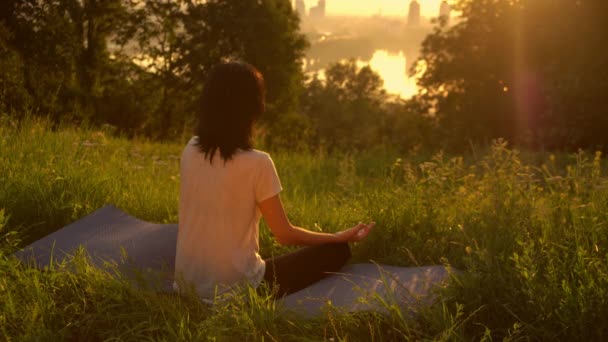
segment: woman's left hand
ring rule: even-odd
[[[358,242],[366,238],[369,233],[375,226],[375,221],[368,224],[360,223],[353,227],[339,232],[334,235],[338,238],[338,242]]]

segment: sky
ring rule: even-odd
[[[410,0],[326,0],[326,10],[328,15],[351,15],[366,16],[378,14],[379,10],[385,15],[390,16],[405,16],[409,7]],[[433,17],[438,16],[440,4],[442,0],[418,0],[421,6],[422,16],[429,17]],[[317,4],[318,0],[304,0],[306,4],[307,9]]]

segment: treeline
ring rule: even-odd
[[[155,138],[166,139],[178,136],[192,125],[205,75],[212,66],[225,59],[241,59],[253,64],[264,74],[267,84],[268,111],[263,123],[272,128],[295,112],[303,77],[301,62],[308,44],[305,38],[299,31],[299,19],[293,11],[289,0],[241,1],[220,0],[214,1],[164,0],[3,0],[0,7],[0,111],[14,115],[32,112],[50,117],[54,121],[84,121],[94,124],[108,124],[127,134],[142,134]]]
[[[421,58],[426,64],[426,71],[419,80],[421,92],[416,100],[422,107],[422,112],[433,119],[438,140],[446,146],[466,146],[467,142],[484,143],[495,137],[502,137],[518,144],[534,148],[560,149],[591,148],[607,149],[608,145],[608,39],[608,0],[460,0],[456,8],[462,12],[462,18],[454,26],[448,27],[439,25],[434,33],[428,36],[422,45]]]
[[[16,117],[31,113],[49,117],[55,122],[85,122],[96,125],[107,124],[126,135],[143,135],[157,139],[175,139],[191,133],[205,76],[212,66],[225,59],[242,59],[256,66],[264,74],[267,85],[267,113],[262,119],[260,131],[267,144],[283,147],[367,148],[372,145],[387,144],[405,150],[421,146],[426,148],[467,149],[473,144],[485,144],[498,137],[532,148],[605,148],[608,144],[604,132],[608,131],[608,110],[604,99],[608,84],[608,5],[604,0],[459,0],[455,6],[463,15],[450,26],[440,22],[422,45],[420,58],[412,73],[418,69],[420,94],[406,101],[385,94],[381,78],[368,67],[359,68],[354,61],[345,61],[328,66],[323,80],[303,75],[302,60],[308,47],[307,39],[299,30],[299,19],[289,0],[44,0],[5,0],[0,3],[0,112]]]

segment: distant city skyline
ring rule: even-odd
[[[407,16],[410,0],[326,0],[326,15],[333,15],[371,16],[380,13],[387,16]],[[442,0],[418,0],[421,7],[421,16],[426,17],[438,17]],[[304,0],[307,11],[312,7],[317,6],[318,0]]]

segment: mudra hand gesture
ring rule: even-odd
[[[339,232],[335,234],[340,242],[357,242],[365,239],[370,232],[375,226],[375,222],[370,222],[372,223],[367,224],[360,222],[355,226],[345,230]]]

